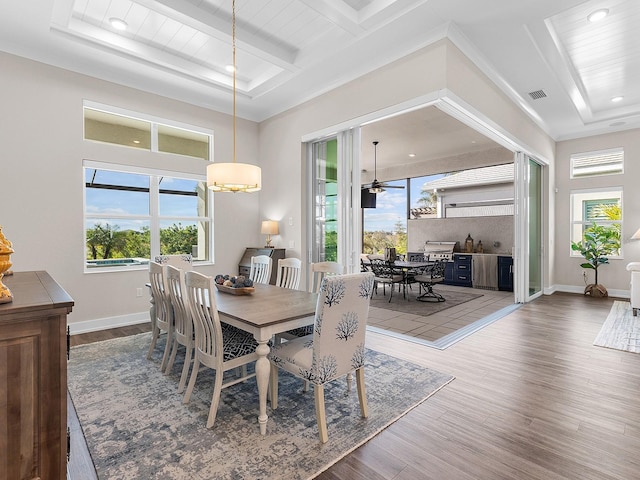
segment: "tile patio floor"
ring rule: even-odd
[[[425,317],[374,307],[370,307],[368,325],[384,330],[417,338],[429,342],[433,342],[444,336],[498,311],[514,303],[514,292],[496,291],[446,285],[439,285],[433,288],[446,298],[446,291],[457,290],[469,293],[479,293],[483,296]]]

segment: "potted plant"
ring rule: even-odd
[[[580,265],[582,268],[595,270],[595,283],[586,285],[584,294],[596,297],[608,297],[607,289],[602,285],[598,283],[598,267],[609,262],[607,255],[610,255],[618,251],[620,247],[620,234],[618,226],[606,226],[598,225],[594,222],[592,226],[585,230],[582,242],[571,242],[571,249],[578,252],[585,258],[586,262]]]

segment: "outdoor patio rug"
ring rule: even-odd
[[[407,290],[408,299],[404,298],[402,292],[394,291],[391,302],[389,302],[390,293],[389,288],[386,288],[386,295],[383,295],[382,285],[378,285],[378,294],[374,293],[369,306],[405,313],[423,316],[428,316],[455,306],[483,296],[482,294],[461,292],[456,290],[448,290],[440,288],[436,286],[433,290],[442,294],[447,301],[442,302],[424,302],[416,300],[418,288],[415,284],[412,289]]]
[[[614,301],[610,312],[594,342],[594,345],[609,348],[632,352],[636,353],[640,353],[640,316],[633,317],[630,301]]]
[[[160,353],[164,343],[160,342],[150,361],[145,358],[151,335],[147,333],[72,348],[68,372],[68,385],[89,449],[100,479],[206,479],[227,480],[310,479],[374,436],[451,381],[453,377],[367,349],[366,383],[369,412],[368,419],[361,419],[355,385],[351,392],[347,393],[345,380],[337,380],[325,388],[329,441],[322,446],[318,438],[313,391],[302,393],[302,381],[284,373],[280,373],[279,408],[273,412],[268,408],[267,436],[261,436],[257,422],[258,405],[255,379],[223,389],[215,426],[209,431],[205,426],[211,399],[213,374],[211,370],[200,371],[190,404],[183,405],[177,387],[182,364],[177,361],[172,373],[166,377],[159,371]]]

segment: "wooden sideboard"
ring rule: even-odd
[[[66,478],[67,442],[67,335],[66,331],[67,317],[74,304],[73,300],[49,274],[43,271],[17,272],[2,281],[11,291],[14,301],[0,305],[0,406],[0,465],[0,477],[14,480],[62,480]]]

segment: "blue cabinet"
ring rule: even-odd
[[[513,291],[513,258],[510,256],[498,256],[498,289],[502,291]]]
[[[445,277],[443,283],[451,285],[470,287],[472,286],[472,256],[467,254],[453,254],[453,261],[447,263],[445,271]]]

